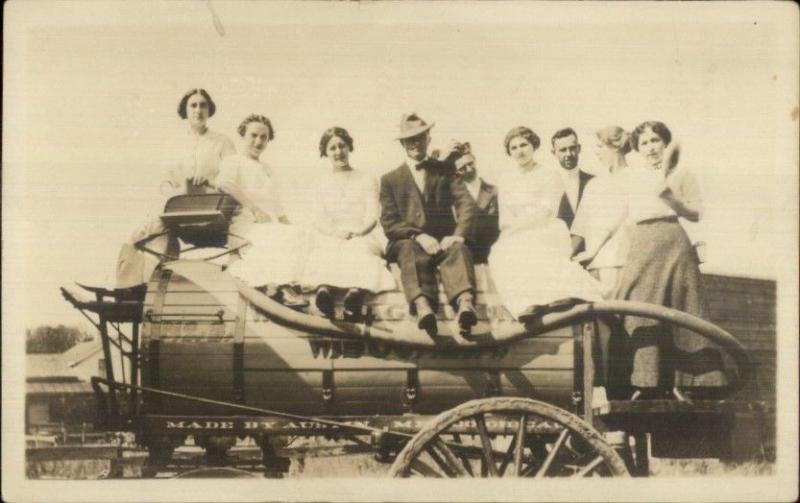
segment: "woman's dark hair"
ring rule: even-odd
[[[509,146],[512,139],[519,136],[522,137],[530,143],[535,151],[540,147],[540,138],[530,129],[523,126],[512,128],[506,135],[504,142],[505,149],[508,155],[510,155],[510,151]]]
[[[240,136],[244,137],[245,132],[248,124],[254,122],[258,122],[264,125],[268,128],[268,140],[271,141],[274,139],[275,135],[273,127],[270,120],[265,116],[257,114],[250,114],[241,122],[237,128],[237,132],[238,132]]]
[[[187,103],[190,97],[196,94],[201,94],[208,103],[209,111],[209,117],[211,117],[215,114],[216,106],[214,102],[206,90],[199,88],[194,88],[186,92],[182,97],[179,103],[177,111],[179,116],[183,119],[187,119]]]
[[[672,136],[671,132],[665,124],[659,121],[647,121],[636,127],[631,134],[631,142],[634,149],[638,151],[639,149],[639,138],[647,129],[651,130],[662,139],[666,146],[670,144]]]
[[[319,145],[320,157],[325,157],[326,155],[327,145],[333,137],[338,137],[342,139],[349,148],[351,152],[354,150],[354,142],[348,131],[341,127],[332,127],[323,132]]]

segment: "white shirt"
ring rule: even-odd
[[[591,263],[586,268],[590,270],[624,266],[628,247],[628,226],[620,224],[626,202],[628,199],[627,178],[622,175],[630,168],[618,173],[610,173],[597,176],[588,182],[585,188],[581,204],[570,229],[570,233],[583,237],[588,249],[597,246],[599,240],[604,240],[611,232],[611,237],[606,240]]]
[[[220,165],[219,174],[214,182],[215,187],[220,187],[226,184],[236,185],[240,190],[244,191],[261,210],[266,213],[274,220],[285,214],[280,196],[280,188],[270,169],[265,163],[253,159],[240,153],[224,158]],[[242,219],[254,220],[255,218],[250,209],[243,209],[240,215]]]
[[[566,194],[573,211],[577,208],[579,196],[579,185],[580,187],[579,171],[578,167],[568,170],[560,167],[558,171],[564,187],[564,190]]]
[[[563,191],[556,169],[549,166],[537,165],[533,170],[524,173],[515,168],[505,173],[498,182],[499,223],[501,230],[517,227],[546,224],[557,215],[559,204]]]
[[[474,200],[477,202],[481,187],[482,183],[482,179],[480,177],[476,177],[473,181],[468,183],[466,182],[464,183],[468,191]]]
[[[360,232],[368,225],[376,221],[380,214],[378,182],[374,177],[356,170],[337,172],[329,172],[320,176],[316,184],[317,192],[313,202],[314,226],[321,232],[329,235],[338,230]]]
[[[186,192],[186,180],[199,175],[212,182],[218,174],[220,161],[224,158],[235,153],[235,149],[231,140],[225,136],[208,129],[201,135],[190,129],[182,139],[181,143],[175,150],[178,154],[171,160],[163,185],[167,185],[161,189],[164,193],[176,190]]]
[[[417,161],[407,157],[406,159],[406,163],[409,168],[410,169],[415,182],[421,193],[424,194],[425,192],[425,170],[423,169],[419,170],[415,167],[428,159],[427,157],[421,161]]]
[[[688,205],[702,211],[702,200],[697,181],[692,172],[680,166],[665,180],[663,170],[639,168],[628,168],[618,174],[601,176],[592,180],[587,186],[583,202],[570,232],[585,237],[588,249],[593,247],[596,242],[612,233],[612,236],[601,249],[589,268],[616,267],[624,265],[628,246],[628,233],[631,227],[640,222],[652,219],[677,216],[675,212],[659,195],[668,187],[672,189],[674,196]]]

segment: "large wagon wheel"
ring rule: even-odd
[[[555,406],[525,398],[499,397],[470,401],[441,414],[421,429],[398,455],[390,470],[390,475],[397,477],[421,476],[440,477],[498,477],[629,476],[625,463],[612,447],[605,442],[599,432],[576,416]]]

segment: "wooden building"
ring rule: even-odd
[[[773,280],[706,274],[704,278],[711,312],[711,321],[731,333],[746,347],[756,365],[754,379],[742,390],[743,398],[765,400],[775,407],[776,353],[776,284]]]
[[[66,426],[92,422],[94,418],[94,399],[91,385],[86,381],[81,381],[66,364],[62,354],[33,354],[27,356],[25,425],[27,433],[58,432]]]

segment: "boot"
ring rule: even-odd
[[[322,286],[317,289],[315,300],[315,305],[324,316],[330,319],[333,319],[335,315],[333,300],[330,290],[326,286]]]
[[[432,308],[428,299],[423,296],[419,296],[414,302],[416,309],[419,328],[426,331],[430,337],[435,337],[438,333],[438,329],[436,315]]]
[[[477,316],[473,301],[473,295],[469,292],[464,292],[458,297],[457,304],[457,320],[460,328],[463,334],[470,334],[471,328],[477,324]]]
[[[344,308],[344,317],[346,321],[356,322],[360,321],[363,301],[363,292],[356,288],[350,288],[346,293],[343,300]]]

